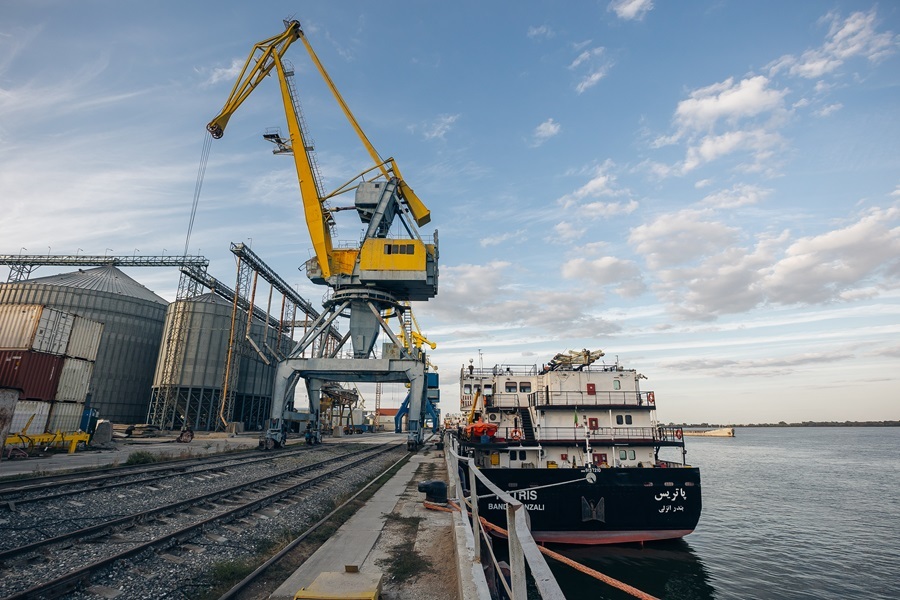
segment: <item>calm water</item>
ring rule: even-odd
[[[750,599],[900,599],[900,428],[740,428],[734,438],[688,438],[688,462],[701,468],[703,510],[698,529],[683,540],[639,547],[566,548],[563,553],[591,567],[665,600]],[[568,599],[618,600],[632,597],[549,560]]]

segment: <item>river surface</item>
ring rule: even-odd
[[[737,428],[735,438],[687,438],[688,463],[700,467],[704,505],[697,530],[682,540],[638,546],[554,548],[583,564],[665,600],[796,599],[900,599],[900,428],[847,428]],[[632,597],[560,564],[548,560],[568,600],[624,600]]]

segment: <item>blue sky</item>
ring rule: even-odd
[[[434,217],[423,233],[439,230],[441,270],[439,297],[414,308],[423,331],[439,345],[432,357],[442,374],[444,411],[455,410],[458,368],[466,362],[533,364],[567,349],[596,348],[649,376],[644,388],[655,390],[661,420],[726,422],[899,419],[900,386],[900,5],[890,2],[599,1],[323,2],[138,2],[13,0],[0,3],[0,253],[175,254],[183,250],[206,123],[219,111],[252,44],[282,31],[282,18],[296,18],[366,133],[383,156],[393,156]],[[213,144],[189,249],[210,257],[213,275],[230,282],[235,268],[228,242],[245,242],[314,303],[326,293],[296,269],[311,255],[291,160],[273,155],[261,136],[266,127],[285,127],[275,80],[257,90],[232,119],[224,138]],[[300,96],[328,189],[333,189],[370,164],[299,43],[290,49]],[[128,272],[165,298],[174,298],[176,271],[148,269]],[[339,213],[336,240],[357,240],[362,228],[353,212]]]

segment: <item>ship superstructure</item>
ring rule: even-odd
[[[588,350],[558,354],[544,366],[498,365],[488,369],[467,365],[460,370],[460,405],[469,423],[454,432],[461,452],[473,457],[479,469],[501,487],[517,494],[527,503],[536,540],[572,543],[609,543],[682,537],[693,530],[699,518],[701,504],[699,470],[686,464],[683,429],[657,423],[655,392],[640,389],[644,375],[617,364],[597,363],[604,353]],[[484,499],[485,516],[502,518],[503,504]]]

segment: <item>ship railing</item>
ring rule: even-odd
[[[536,430],[536,437],[543,441],[578,441],[605,440],[630,442],[637,441],[643,442],[676,441],[681,440],[675,432],[676,428],[650,427],[605,427],[591,428],[585,425],[567,427],[548,427],[542,426]]]
[[[496,393],[485,397],[485,404],[487,407],[508,408],[522,408],[527,406],[527,399],[521,398],[519,393]]]
[[[458,440],[451,434],[449,448],[445,454],[449,479],[449,493],[451,497],[459,497],[471,516],[471,520],[464,514],[461,519],[466,539],[466,545],[474,550],[474,560],[481,564],[482,554],[482,538],[488,535],[484,530],[479,517],[477,486],[478,480],[506,506],[510,575],[508,584],[503,576],[499,578],[511,600],[527,600],[527,574],[529,570],[541,598],[549,600],[566,600],[564,595],[532,536],[527,523],[527,511],[523,504],[495,485],[482,474],[471,457],[465,457],[458,454]],[[464,497],[460,477],[460,464],[465,464],[469,495]],[[488,552],[496,573],[502,572],[497,560],[487,543]]]
[[[538,375],[538,369],[536,365],[496,365],[489,368],[476,368],[473,366],[464,366],[461,370],[461,378],[469,377],[484,378],[491,378],[505,375],[519,377],[534,377]]]
[[[529,395],[529,404],[536,407],[557,406],[568,406],[572,407],[583,406],[643,406],[654,407],[654,403],[649,401],[653,392],[619,391],[596,391],[593,395],[583,391],[549,391],[545,389],[534,392]]]

